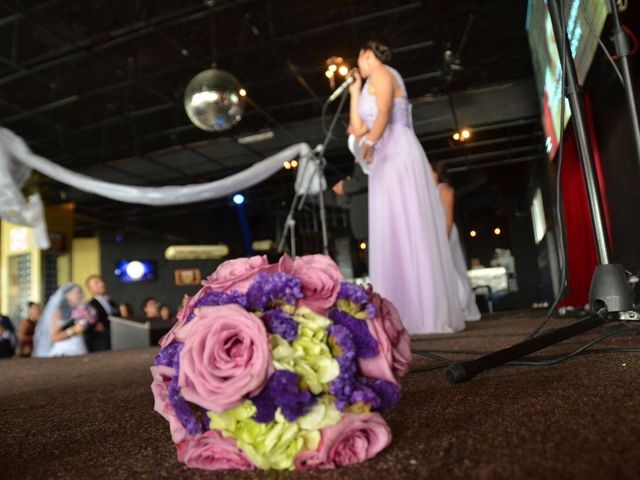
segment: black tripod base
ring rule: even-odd
[[[610,321],[608,315],[596,314],[568,326],[556,329],[549,332],[527,340],[502,350],[497,351],[474,360],[454,363],[446,370],[446,377],[450,384],[462,383],[472,379],[482,371],[496,367],[518,359],[522,357],[597,327],[601,326]]]

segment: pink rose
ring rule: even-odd
[[[377,341],[380,348],[380,355],[388,365],[395,377],[400,377],[408,373],[412,357],[410,343],[410,337],[403,325],[398,312],[394,305],[389,301],[373,291],[369,285],[369,301],[375,306],[377,314],[375,318],[367,321],[370,331]],[[363,375],[390,380],[374,373],[380,364],[380,358],[375,357],[359,362]]]
[[[176,316],[176,321],[171,330],[164,335],[159,341],[160,348],[164,348],[176,339],[176,333],[186,322],[189,315],[193,309],[193,307],[191,307],[200,296],[201,292],[205,289],[201,289],[196,296],[192,298],[187,295],[184,295],[182,304]]]
[[[299,257],[295,258],[291,264],[283,263],[291,270],[288,273],[300,279],[304,298],[300,300],[299,306],[305,306],[319,314],[323,314],[335,304],[343,277],[338,267],[330,257],[318,254]],[[281,269],[283,264],[281,259]]]
[[[203,285],[217,291],[228,292],[232,290],[236,290],[242,293],[246,292],[258,273],[265,272],[275,273],[277,270],[277,265],[270,265],[266,256],[255,256],[247,258],[239,258],[226,261],[219,265],[215,272],[202,282]]]
[[[338,466],[345,466],[366,461],[372,458],[391,443],[391,430],[381,416],[377,413],[359,414],[347,413],[337,425],[321,430],[321,439],[317,451],[305,451],[298,454],[294,460],[295,467],[302,471],[314,469],[332,469]]]
[[[238,405],[248,396],[257,395],[263,388],[272,372],[271,350],[267,332],[261,319],[236,304],[196,308],[196,318],[177,332],[177,339],[184,342],[179,358],[180,362],[179,383],[182,395],[186,400],[209,410],[220,412]]]
[[[223,437],[218,431],[212,430],[195,437],[186,439],[177,445],[177,456],[179,461],[189,467],[210,470],[232,469],[241,470],[250,470],[256,468],[252,463],[237,446],[235,440]]]
[[[169,422],[171,435],[173,442],[178,443],[186,439],[188,435],[186,430],[176,415],[174,410],[169,401],[168,396],[168,390],[171,380],[176,374],[175,369],[167,366],[159,365],[150,368],[153,377],[153,381],[151,387],[154,397],[154,410],[162,416]]]

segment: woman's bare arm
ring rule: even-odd
[[[445,184],[439,188],[440,197],[445,210],[447,235],[450,236],[454,221],[455,196],[455,192],[451,186]]]

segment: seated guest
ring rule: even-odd
[[[128,319],[132,319],[134,315],[133,314],[133,309],[130,304],[126,303],[123,303],[119,305],[119,314],[121,318]]]
[[[160,317],[160,313],[159,309],[160,305],[158,301],[153,297],[148,297],[143,301],[142,306],[143,313],[145,318],[150,319],[157,319]]]
[[[20,341],[19,353],[21,357],[30,357],[33,349],[33,339],[37,322],[42,312],[42,309],[40,304],[36,302],[28,302],[28,317],[21,322],[19,329],[19,343]]]
[[[14,327],[8,317],[0,315],[0,358],[10,358],[14,355],[16,346],[16,339]]]
[[[173,319],[172,311],[170,306],[166,304],[162,304],[160,308],[159,315],[162,320],[168,321],[172,321]]]
[[[97,320],[95,324],[88,327],[85,333],[87,347],[90,352],[106,350],[110,350],[110,323],[108,319],[108,315],[113,315],[118,313],[118,307],[116,303],[111,300],[108,294],[106,285],[103,279],[100,275],[90,275],[86,281],[86,287],[92,297],[89,303],[96,311],[97,315]]]

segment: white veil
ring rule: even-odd
[[[53,344],[51,337],[51,324],[54,313],[59,309],[64,320],[71,317],[71,308],[66,298],[66,294],[74,288],[80,288],[76,283],[66,283],[57,290],[49,299],[40,318],[37,323],[34,335],[34,342],[33,357],[50,357]]]

